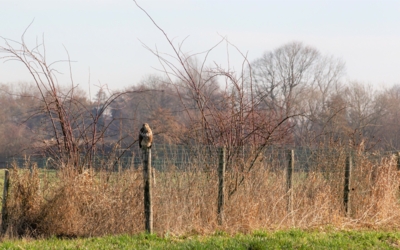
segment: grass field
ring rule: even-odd
[[[240,234],[230,236],[223,232],[213,233],[215,234],[210,236],[186,235],[178,237],[166,235],[162,237],[151,235],[142,234],[131,236],[126,235],[89,238],[65,239],[52,238],[44,240],[33,240],[29,239],[11,240],[4,240],[0,245],[0,249],[398,249],[400,246],[400,232],[358,231],[337,231],[333,229],[329,229],[316,231],[305,231],[293,229],[295,230],[268,232],[255,232],[246,235]]]

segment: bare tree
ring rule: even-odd
[[[281,110],[290,113],[295,104],[294,102],[302,92],[301,89],[313,83],[314,69],[320,55],[316,49],[306,46],[298,42],[292,42],[281,47],[272,52],[266,53],[260,58],[254,61],[252,65],[253,75],[257,92],[257,97],[264,101],[265,105],[276,111]]]
[[[377,136],[381,128],[378,124],[380,119],[384,119],[385,115],[386,115],[383,108],[376,99],[378,95],[372,86],[352,81],[345,91],[348,104],[348,113],[349,125],[352,129],[349,139],[352,146],[358,148],[362,143],[363,147],[363,150],[373,149],[379,141]]]
[[[47,145],[46,149],[48,154],[57,159],[58,166],[66,166],[74,168],[81,172],[85,166],[89,167],[93,166],[95,156],[99,151],[98,145],[104,143],[104,138],[108,129],[113,122],[112,117],[105,122],[104,116],[108,114],[110,106],[115,100],[127,92],[123,92],[111,93],[107,96],[103,90],[98,92],[98,97],[94,105],[90,102],[77,91],[77,87],[74,83],[71,70],[71,61],[68,56],[67,60],[48,63],[46,56],[46,49],[43,41],[32,48],[28,47],[25,41],[25,32],[21,37],[21,42],[3,38],[4,46],[0,46],[0,53],[4,56],[0,57],[6,61],[16,61],[23,64],[30,74],[39,93],[39,97],[42,104],[37,114],[45,114],[49,126],[47,129],[50,133],[51,140],[47,141],[52,145]],[[63,89],[59,84],[57,78],[58,72],[55,65],[61,62],[66,63],[69,67],[69,72],[70,80],[69,87]]]
[[[370,129],[374,129],[376,132],[373,136],[373,141],[378,144],[378,148],[385,150],[398,150],[400,146],[400,132],[399,128],[400,118],[400,85],[395,85],[391,87],[383,90],[379,92],[375,92],[373,110],[374,108],[374,113],[379,114],[380,118],[376,122]]]
[[[322,56],[319,51],[300,42],[291,42],[271,52],[266,52],[263,56],[252,63],[252,71],[258,100],[263,103],[264,107],[272,112],[287,114],[302,114],[292,119],[292,125],[295,126],[295,140],[297,144],[302,145],[315,143],[316,138],[320,137],[322,130],[316,131],[316,125],[325,122],[320,120],[319,114],[326,112],[329,98],[339,91],[341,78],[344,72],[344,63],[339,60],[332,57]]]
[[[235,185],[230,185],[228,192],[231,196],[236,190],[238,186],[244,182],[246,174],[253,169],[263,149],[274,143],[283,142],[289,135],[290,126],[289,119],[298,114],[294,113],[267,110],[263,107],[261,98],[256,98],[250,62],[245,54],[224,38],[214,46],[202,53],[185,53],[182,49],[182,44],[175,45],[165,32],[154,20],[149,14],[134,1],[139,8],[143,11],[163,35],[172,50],[172,54],[163,53],[145,46],[151,52],[158,58],[170,85],[175,88],[176,94],[182,108],[187,127],[185,138],[190,145],[196,144],[218,146],[224,146],[227,150],[227,168],[233,172],[232,181]],[[209,65],[208,59],[213,50],[223,43],[242,57],[240,70],[234,71],[229,68],[225,69],[217,63]],[[295,80],[289,80],[283,88],[291,88],[281,93],[287,96],[287,100],[294,94],[292,89],[300,83]],[[245,148],[247,150],[246,154],[242,153]],[[301,63],[308,64],[307,60]],[[290,105],[289,100],[286,105]]]

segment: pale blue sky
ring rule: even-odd
[[[333,0],[329,1],[317,0],[312,1],[298,0],[174,0],[137,0],[174,41],[179,42],[189,36],[182,49],[188,52],[199,52],[209,48],[225,36],[244,53],[248,53],[250,62],[264,53],[292,41],[300,41],[307,45],[311,45],[323,53],[340,58],[346,63],[347,73],[346,78],[377,86],[389,86],[400,83],[400,0]],[[139,82],[144,76],[156,72],[153,68],[160,68],[157,59],[141,45],[140,41],[163,52],[170,52],[166,42],[148,18],[137,8],[132,0],[0,0],[0,36],[18,40],[29,23],[34,20],[26,35],[27,43],[33,46],[37,38],[45,37],[48,61],[66,59],[65,46],[74,62],[73,67],[74,82],[87,89],[89,82],[93,85],[106,84],[113,89],[122,89]],[[10,83],[32,80],[20,64],[12,63],[0,63],[0,83]],[[210,60],[226,65],[226,49],[223,45],[211,55]],[[230,59],[233,66],[240,66],[241,60],[237,53],[231,52]],[[60,65],[60,71],[67,73],[67,68]],[[60,77],[60,83],[68,80]]]

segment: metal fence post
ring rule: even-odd
[[[287,182],[286,180],[287,188],[287,193],[288,197],[287,204],[287,211],[289,214],[292,213],[293,209],[293,176],[295,160],[294,157],[294,150],[288,150],[287,155],[288,159],[287,172]]]
[[[219,155],[218,176],[218,204],[218,224],[222,226],[224,219],[224,188],[226,161],[225,163],[226,149],[227,148],[223,147],[219,149]]]
[[[351,177],[353,165],[352,160],[351,152],[349,152],[346,158],[345,166],[344,185],[344,196],[343,200],[345,209],[345,213],[348,218],[351,214],[351,192],[350,188],[351,184]]]
[[[10,183],[9,178],[9,172],[6,168],[5,170],[4,183],[3,191],[2,208],[2,218],[1,233],[4,234],[6,233],[8,225],[8,214],[7,205],[8,191]]]

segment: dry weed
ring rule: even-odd
[[[171,167],[164,171],[157,171],[157,183],[153,190],[154,230],[160,234],[212,233],[216,230],[223,230],[230,233],[245,232],[261,229],[273,230],[291,227],[304,228],[312,228],[329,225],[341,228],[399,228],[400,218],[398,195],[400,181],[395,159],[387,157],[377,164],[359,155],[353,174],[351,188],[351,217],[345,217],[343,202],[343,164],[336,164],[337,169],[332,169],[329,175],[322,171],[295,172],[293,190],[293,211],[288,210],[286,187],[286,174],[284,170],[268,169],[262,163],[246,176],[245,180],[233,195],[226,196],[223,226],[218,225],[217,218],[218,177],[216,171],[202,171],[198,170],[184,171]],[[8,235],[16,235],[47,236],[53,235],[66,236],[95,236],[126,233],[132,234],[144,231],[143,196],[142,169],[128,169],[120,172],[94,171],[85,171],[81,174],[66,167],[58,171],[56,177],[45,175],[40,178],[38,168],[30,165],[31,171],[14,166],[11,176],[11,186],[9,207],[10,215]]]

